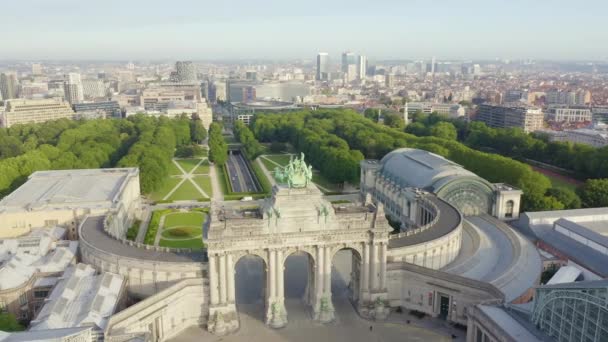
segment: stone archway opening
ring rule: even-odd
[[[303,251],[298,251],[288,255],[284,262],[284,291],[286,309],[292,319],[310,319],[309,311],[314,302],[315,274],[314,258],[308,253]]]
[[[248,316],[257,320],[264,321],[265,317],[264,315],[266,303],[267,291],[267,267],[265,262],[260,256],[249,254],[240,258],[236,263],[234,268],[235,272],[235,303],[240,314]]]
[[[356,305],[359,299],[360,289],[360,283],[361,255],[356,249],[346,247],[339,250],[333,255],[332,262],[332,270],[331,283],[333,304],[336,310],[350,308],[351,304]]]

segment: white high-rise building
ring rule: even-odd
[[[323,80],[329,80],[329,54],[325,52],[319,52],[317,56],[316,80],[320,81]]]
[[[367,60],[366,56],[360,55],[358,58],[358,66],[357,64],[358,71],[358,75],[359,79],[365,79],[367,72]]]
[[[81,80],[81,75],[78,73],[70,73],[66,75],[64,83],[64,90],[65,98],[70,104],[79,103],[84,100],[84,95],[83,86]]]

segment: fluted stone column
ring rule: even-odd
[[[236,272],[232,254],[228,254],[227,257],[226,274],[227,272],[227,298],[229,303],[235,303],[235,272]]]
[[[280,328],[287,325],[287,314],[284,302],[284,274],[283,251],[279,249],[274,252],[275,259],[274,264],[275,270],[275,297],[271,306],[271,316],[270,325],[274,328]]]
[[[208,260],[209,268],[210,293],[210,305],[217,305],[219,301],[218,288],[218,276],[216,268],[216,255],[209,255],[209,262]]]
[[[221,304],[226,304],[227,302],[227,292],[226,263],[226,256],[223,254],[219,256],[219,300]]]
[[[372,243],[371,247],[370,270],[370,276],[371,280],[370,287],[370,291],[373,292],[377,290],[378,288],[378,275],[379,271],[378,266],[378,247],[376,243]]]
[[[386,290],[386,280],[387,250],[387,245],[386,243],[382,243],[381,245],[380,243],[380,257],[379,261],[380,265],[380,279],[379,284],[380,284],[379,288],[384,291]]]

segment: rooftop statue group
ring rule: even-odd
[[[274,171],[274,178],[280,183],[286,183],[291,188],[300,188],[308,186],[312,179],[312,166],[307,165],[304,159],[305,155],[301,152],[300,158],[296,158],[290,157],[290,162],[284,167],[277,167]]]

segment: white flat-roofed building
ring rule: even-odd
[[[564,261],[565,264],[576,267],[581,270],[584,280],[595,280],[608,277],[608,208],[590,208],[586,209],[580,209],[538,212],[525,212],[516,224],[521,230],[535,240],[538,247]]]
[[[551,141],[556,141],[569,142],[588,145],[599,148],[601,147],[608,146],[608,131],[604,130],[588,129],[573,129],[575,130],[553,131],[545,131],[544,133],[548,134]]]
[[[88,265],[81,263],[73,267],[68,268],[55,286],[45,304],[31,324],[29,331],[43,331],[58,329],[92,326],[92,341],[103,340],[103,333],[110,317],[124,305],[126,280],[122,275],[106,272],[98,274],[94,268]]]
[[[544,120],[544,115],[541,109],[533,107],[520,103],[510,103],[512,104],[498,105],[481,104],[478,108],[478,112],[475,120],[483,122],[490,127],[499,128],[509,128],[514,127],[523,129],[527,133],[539,130],[543,128]]]
[[[15,124],[38,123],[64,118],[72,118],[76,115],[69,103],[56,99],[14,99],[7,101],[4,115],[0,118],[3,126],[8,128]]]
[[[124,231],[138,211],[140,203],[139,170],[135,168],[116,168],[112,169],[94,169],[72,170],[42,171],[34,172],[24,184],[0,201],[0,238],[15,237],[28,233],[32,228],[61,226],[66,228],[71,239],[77,238],[76,228],[87,215],[112,214],[112,220],[122,223],[113,225],[113,234],[124,237]]]
[[[405,104],[405,109],[410,115],[420,111],[426,114],[429,114],[433,112],[436,112],[441,115],[447,116],[452,118],[456,118],[465,116],[465,109],[461,104],[445,103],[416,102],[410,102]]]
[[[50,229],[37,229],[22,237],[0,240],[0,311],[5,310],[13,314],[21,321],[27,321],[33,317],[54,285],[53,278],[59,275],[70,265],[76,263],[76,257],[78,242],[61,240],[65,234],[65,228],[54,227]]]
[[[572,108],[566,107],[564,108],[549,108],[546,114],[547,119],[551,121],[560,122],[592,122],[592,111],[588,108]]]

